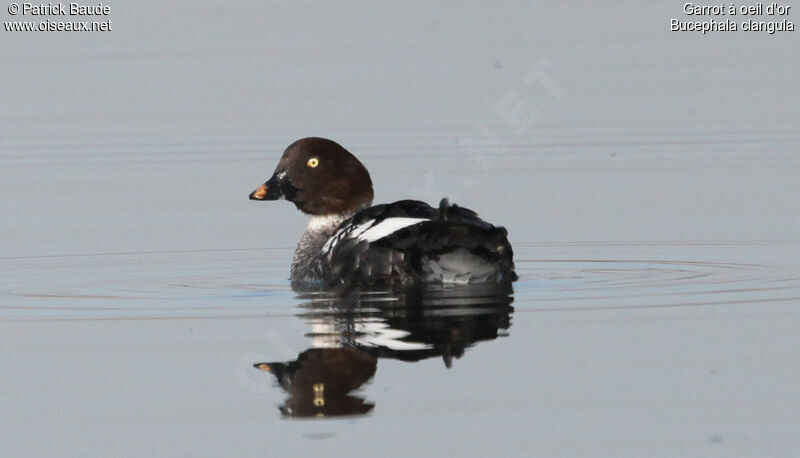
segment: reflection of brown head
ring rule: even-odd
[[[283,388],[290,396],[280,408],[283,414],[290,417],[319,417],[368,414],[375,405],[349,393],[361,386],[373,377],[377,367],[377,358],[354,348],[319,348],[307,350],[299,355],[297,360],[286,363],[258,363],[254,365],[258,369],[268,371],[274,374]]]

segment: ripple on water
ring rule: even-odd
[[[292,250],[282,249],[229,249],[162,252],[143,252],[0,258],[0,272],[5,280],[0,288],[0,319],[159,318],[284,315],[297,313],[296,305],[302,302],[291,290],[286,278]],[[518,244],[515,249],[520,280],[514,284],[515,308],[519,311],[547,311],[716,305],[730,303],[751,303],[800,300],[800,270],[793,261],[799,245],[758,242],[727,243],[671,243]]]
[[[787,250],[797,250],[797,244],[739,243],[672,243],[645,244],[559,244],[526,246],[517,251],[528,254],[535,252],[557,253],[557,258],[538,258],[519,256],[516,264],[523,279],[515,285],[518,309],[557,310],[694,306],[800,300],[800,278],[797,267],[788,262]],[[564,253],[571,253],[574,257],[566,259]]]
[[[0,318],[96,318],[139,317],[162,318],[290,314],[295,301],[287,280],[286,259],[291,259],[291,249],[221,249],[210,250],[110,253],[4,258],[0,259],[0,271],[7,280],[0,287],[0,297],[4,297],[0,309]]]

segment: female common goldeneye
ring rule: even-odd
[[[373,188],[369,174],[361,162],[336,142],[322,138],[310,137],[293,142],[284,152],[271,178],[249,195],[250,200],[272,200],[285,199],[294,203],[299,210],[312,217],[296,248],[291,269],[291,279],[294,284],[319,284],[330,287],[346,284],[469,283],[504,283],[514,281],[517,277],[514,271],[513,254],[505,228],[495,226],[480,219],[475,212],[449,203],[445,198],[436,209],[423,202],[411,200],[372,206]]]

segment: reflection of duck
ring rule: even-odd
[[[513,311],[510,286],[467,285],[459,287],[415,289],[400,291],[353,291],[347,298],[316,295],[300,296],[311,300],[301,305],[305,312],[300,314],[311,326],[312,347],[298,355],[296,360],[284,363],[256,363],[254,367],[273,373],[281,386],[290,396],[279,409],[287,417],[308,417],[368,414],[375,406],[354,392],[375,375],[378,357],[413,362],[441,355],[446,366],[451,367],[453,358],[460,358],[467,348],[478,342],[491,340],[504,335],[503,331],[510,327],[510,316]]]

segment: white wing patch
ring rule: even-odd
[[[329,239],[322,248],[323,252],[330,253],[338,242],[344,239],[351,239],[355,238],[361,241],[373,242],[402,229],[425,221],[431,221],[427,218],[393,217],[388,218],[376,223],[376,220],[369,220],[355,227],[348,227],[340,229],[332,236]]]
[[[392,218],[388,218],[369,228],[357,237],[361,240],[365,240],[369,242],[375,241],[404,228],[425,221],[429,221],[429,219],[423,218],[415,218],[396,217]]]

